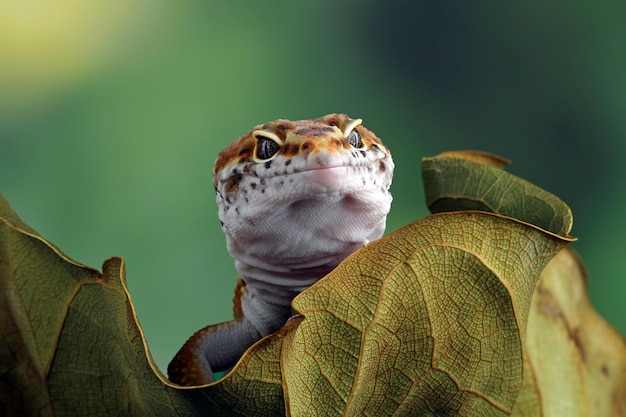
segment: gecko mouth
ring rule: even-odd
[[[355,167],[349,166],[336,166],[332,167],[314,168],[298,172],[300,178],[303,184],[308,184],[312,189],[322,193],[331,193],[339,191],[342,189],[342,185],[346,178],[350,176],[352,170],[353,172]]]
[[[386,170],[379,170],[378,163],[375,165],[349,165],[313,168],[275,177],[269,181],[278,182],[283,186],[291,186],[300,190],[294,194],[309,194],[316,197],[321,197],[330,195],[380,192],[380,187],[387,189],[386,183],[390,182],[389,176]]]
[[[271,174],[267,172],[249,171],[235,174],[224,180],[219,181],[220,185],[216,186],[216,191],[226,194],[238,193],[241,189],[250,189],[263,193],[269,189],[282,190],[286,198],[296,198],[308,194],[316,198],[331,195],[348,193],[349,194],[366,191],[371,188],[373,183],[377,183],[384,188],[389,189],[384,184],[390,181],[393,165],[383,158],[354,164],[331,163],[326,165],[320,164],[313,164],[309,166],[282,170]],[[285,191],[289,188],[293,191]]]

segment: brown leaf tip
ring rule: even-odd
[[[489,166],[500,169],[503,169],[512,162],[507,159],[497,155],[481,151],[471,150],[459,150],[457,151],[450,151],[444,152],[436,156],[435,158],[450,158],[461,159]]]

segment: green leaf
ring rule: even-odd
[[[501,157],[477,151],[456,151],[443,153],[436,157],[423,159],[422,172],[427,205],[432,213],[462,210],[477,210],[496,213],[537,226],[545,230],[567,238],[572,227],[573,217],[570,209],[561,199],[529,182],[502,170],[509,162]]]
[[[105,262],[102,273],[73,261],[19,220],[4,199],[0,198],[0,269],[1,300],[0,331],[3,341],[0,345],[1,415],[105,416],[115,414],[138,415],[172,415],[203,411],[205,405],[192,399],[198,396],[165,387],[162,378],[152,363],[134,313],[123,275],[123,261],[117,257]]]

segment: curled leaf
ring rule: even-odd
[[[477,210],[495,213],[514,218],[567,238],[572,227],[573,219],[571,211],[567,205],[557,197],[529,182],[502,170],[508,161],[497,156],[475,151],[457,151],[444,153],[435,157],[423,159],[422,172],[427,205],[432,213],[462,210]]]
[[[446,415],[506,415],[511,411],[522,383],[522,349],[527,313],[536,280],[544,266],[565,244],[563,240],[526,225],[488,214],[459,212],[434,215],[420,220],[356,252],[330,274],[294,300],[293,307],[306,318],[295,331],[286,335],[281,356],[288,407],[292,415],[317,415],[332,410],[328,415],[419,415],[431,413]]]
[[[120,414],[135,416],[156,415],[162,416],[200,414],[207,409],[200,395],[169,388],[153,364],[137,321],[125,282],[122,258],[112,258],[105,262],[102,273],[73,261],[23,223],[0,195],[0,388],[0,409],[2,415],[83,416],[105,416]]]

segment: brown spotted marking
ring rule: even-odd
[[[315,153],[318,149],[335,150],[350,149],[350,145],[346,137],[342,133],[344,127],[354,121],[344,114],[331,114],[320,118],[309,120],[293,121],[282,119],[256,126],[244,135],[228,145],[219,155],[214,165],[214,178],[218,178],[217,174],[227,167],[235,165],[242,165],[245,173],[247,166],[258,163],[254,158],[255,151],[257,146],[254,132],[265,130],[275,134],[282,142],[278,154],[288,157],[294,157],[304,152]],[[368,147],[375,144],[382,150],[387,151],[382,142],[375,134],[360,124],[355,127],[364,143]],[[289,158],[285,164],[290,165]]]

